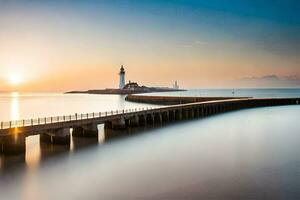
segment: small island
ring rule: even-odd
[[[179,87],[176,80],[172,88],[166,87],[153,87],[141,86],[136,82],[129,81],[126,85],[125,82],[125,70],[123,64],[120,69],[119,76],[120,80],[119,84],[119,88],[114,88],[98,89],[83,91],[70,91],[65,93],[68,94],[76,93],[95,94],[118,94],[122,95],[133,94],[147,93],[158,92],[167,92],[182,91],[186,91],[182,89],[179,89]]]

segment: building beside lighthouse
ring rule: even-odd
[[[120,69],[119,76],[119,89],[123,89],[125,86],[125,70],[122,64]]]
[[[125,69],[123,65],[121,65],[119,73],[119,88],[117,89],[108,89],[109,91],[109,93],[126,94],[141,93],[156,92],[173,91],[180,91],[177,81],[174,83],[172,88],[164,87],[149,87],[142,85],[141,86],[136,82],[128,80],[130,81],[127,84],[125,81]]]

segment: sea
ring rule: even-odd
[[[98,125],[99,133],[99,138],[71,138],[71,146],[64,146],[44,144],[40,142],[39,135],[31,136],[26,138],[26,151],[25,156],[8,156],[0,155],[0,200],[30,200],[83,199],[126,200],[145,199],[170,200],[209,199],[300,199],[300,106],[291,105],[248,109],[220,114],[208,117],[145,127],[132,128],[122,131],[114,131],[116,137],[107,137],[107,132],[102,125]],[[47,93],[13,93],[0,93],[0,121],[5,121],[86,113],[137,108],[154,107],[160,107],[155,105],[127,102],[123,95],[99,95],[77,94]],[[148,95],[193,96],[199,97],[204,96],[251,97],[259,98],[300,97],[300,89],[194,89],[189,91],[144,94]]]

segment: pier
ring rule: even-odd
[[[186,102],[184,97],[170,97],[174,105],[162,106],[158,108],[146,108],[119,110],[115,111],[78,114],[65,116],[49,117],[34,119],[5,122],[1,122],[0,129],[0,153],[8,155],[14,154],[24,154],[26,150],[25,137],[39,134],[42,142],[60,145],[70,145],[71,129],[73,137],[98,137],[98,124],[104,124],[104,129],[125,129],[129,127],[141,126],[145,126],[156,123],[161,124],[173,121],[185,120],[195,118],[200,118],[230,111],[250,108],[270,106],[291,105],[296,105],[300,104],[300,98],[276,98],[272,99],[236,98],[238,99],[220,98],[195,98],[191,101]],[[148,96],[148,99],[153,98]]]

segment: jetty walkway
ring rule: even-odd
[[[121,110],[106,112],[100,112],[62,116],[4,122],[1,122],[0,129],[0,153],[5,154],[24,154],[26,150],[25,137],[39,134],[41,142],[63,145],[70,145],[70,136],[72,131],[72,137],[98,137],[98,124],[104,124],[105,129],[126,129],[127,127],[144,126],[148,124],[161,123],[165,123],[171,121],[179,121],[184,119],[199,118],[230,111],[249,108],[269,106],[290,105],[295,105],[300,104],[300,98],[271,98],[265,99],[243,98],[217,98],[213,97],[209,98],[175,97],[169,97],[173,101],[168,103],[173,105],[163,106],[156,108],[145,108]],[[129,95],[126,100],[142,102],[134,95]],[[168,101],[165,96],[164,102]],[[148,100],[152,98],[148,96]]]

